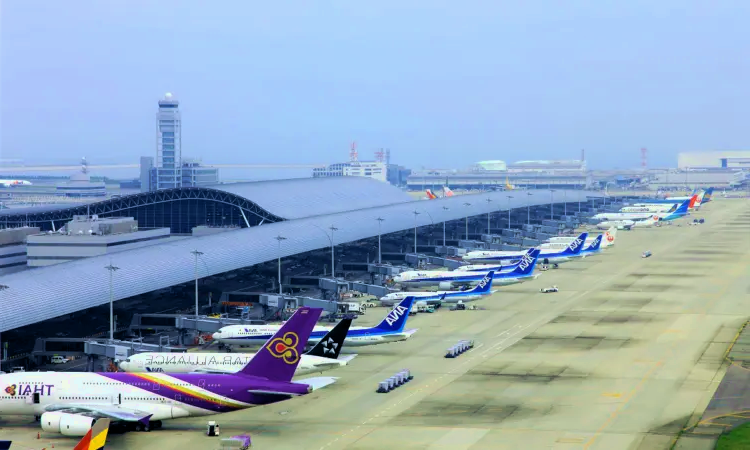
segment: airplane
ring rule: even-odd
[[[505,265],[493,264],[471,264],[460,266],[454,269],[454,271],[483,272],[493,271],[497,273],[505,273],[513,271],[517,268],[521,261],[520,258],[519,260],[510,264]],[[534,246],[525,253],[530,254],[535,250]]]
[[[604,238],[604,234],[600,234],[590,240],[588,238],[584,244],[584,248],[581,250],[581,254],[588,254],[597,253],[607,247],[603,246]],[[562,242],[554,242],[542,244],[541,249],[560,249],[564,248],[568,246],[570,242],[560,241]]]
[[[660,220],[664,220],[667,217],[672,217],[668,220],[686,215],[690,205],[694,204],[697,199],[697,195],[687,200],[683,201],[673,212],[655,213],[604,213],[596,214],[591,218],[604,221],[629,220],[636,221],[650,218],[652,216],[658,216]]]
[[[20,372],[0,375],[0,387],[5,386],[4,395],[0,396],[0,415],[39,415],[42,431],[70,436],[85,436],[98,418],[108,418],[131,429],[143,431],[160,428],[163,420],[219,414],[287,400],[293,397],[305,395],[335,382],[337,378],[321,377],[291,381],[309,336],[323,309],[302,307],[269,339],[257,354],[237,374],[185,374],[104,372],[100,373],[70,372]]]
[[[514,190],[515,188],[515,186],[510,184],[507,176],[506,175],[505,188],[507,190]]]
[[[689,206],[695,203],[697,196],[693,196],[692,200],[685,200],[674,212],[668,213],[658,214],[655,216],[659,216],[659,221],[669,221],[677,219],[688,215]]]
[[[149,352],[136,354],[119,363],[119,368],[126,372],[210,373],[235,373],[244,367],[255,355],[254,353],[239,354],[231,353],[170,353]],[[344,318],[332,329],[307,353],[303,354],[295,372],[295,376],[323,371],[344,366],[357,355],[348,355],[344,358],[338,359],[340,352],[353,318]]]
[[[414,302],[414,296],[409,296],[404,299],[391,311],[385,317],[376,327],[350,327],[346,337],[346,346],[361,346],[381,344],[401,341],[407,339],[418,330],[404,330],[406,320]],[[280,325],[232,325],[223,327],[217,332],[213,334],[213,339],[223,345],[252,346],[264,342],[275,332],[279,329]],[[329,327],[315,326],[309,339],[309,345],[317,344],[329,331]]]
[[[619,229],[624,229],[628,230],[635,224],[635,220],[622,219],[624,220],[615,220],[599,222],[596,227],[601,230],[607,230],[612,228]]]
[[[539,248],[559,248],[560,243],[568,244],[574,240],[575,236],[554,236],[549,239],[547,243],[542,244]],[[617,227],[612,226],[605,229],[604,238],[601,245],[604,248],[611,246],[615,244]],[[590,246],[595,241],[596,237],[589,237],[584,244],[586,246]],[[556,244],[556,247],[551,245],[549,244]]]
[[[669,212],[673,212],[677,209],[678,203],[666,204],[668,203],[659,204],[639,203],[634,205],[621,208],[620,211],[622,213],[650,213]]]
[[[431,199],[437,199],[438,197],[429,189],[428,189],[425,191],[427,195],[427,199],[433,200]]]
[[[32,185],[32,183],[26,180],[16,180],[4,179],[0,179],[0,187],[9,187],[24,186],[28,186]]]
[[[394,278],[393,281],[402,285],[411,287],[420,286],[432,286],[436,285],[441,289],[449,289],[455,286],[470,285],[479,282],[485,278],[486,274],[480,272],[458,271],[428,271],[423,272],[415,271],[398,273]],[[524,253],[520,253],[514,258],[522,260],[517,267],[513,270],[509,272],[497,273],[493,274],[493,282],[499,284],[510,284],[517,283],[534,276],[532,275],[539,253],[539,249],[532,249]]]
[[[554,249],[541,249],[539,257],[545,265],[551,263],[556,264],[567,261],[572,258],[582,257],[581,251],[589,233],[584,232],[570,242],[566,248],[562,250]],[[524,254],[514,251],[473,251],[464,255],[463,259],[470,261],[481,261],[494,262],[517,259]]]
[[[390,293],[385,296],[380,298],[381,303],[386,306],[390,306],[408,296],[413,296],[419,301],[425,301],[428,303],[435,300],[442,300],[448,303],[456,302],[460,300],[465,301],[470,301],[498,292],[495,290],[491,290],[493,281],[494,271],[489,271],[472,290],[460,291],[437,291],[415,292],[398,292]]]

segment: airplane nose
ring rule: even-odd
[[[212,339],[216,340],[221,338],[221,332],[216,332],[212,334]]]
[[[122,361],[118,363],[118,368],[123,371],[127,372],[128,370],[128,363],[124,362],[126,361]]]

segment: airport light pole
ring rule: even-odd
[[[281,260],[281,243],[282,241],[287,239],[287,238],[280,235],[274,238],[278,241],[278,274],[279,294],[281,295],[283,294],[282,287]]]
[[[444,220],[443,223],[443,247],[446,247],[446,220]],[[445,211],[449,210],[449,208],[445,206],[442,206],[443,210]]]
[[[490,222],[491,212],[492,211],[488,210],[487,217],[487,222],[488,228],[487,233],[489,236],[490,232],[491,226]],[[488,198],[484,201],[486,201],[488,205],[489,208],[489,206],[492,201],[492,199]]]
[[[0,372],[2,369],[2,362],[7,356],[7,354],[6,356],[4,350],[2,347],[2,341],[0,338]],[[4,291],[10,287],[6,285],[0,285],[0,292]]]
[[[332,224],[329,228],[331,231],[331,259],[332,263],[331,268],[331,274],[332,278],[335,278],[335,263],[334,242],[334,232],[338,230],[338,228],[333,225]]]
[[[415,218],[414,231],[414,253],[416,254],[418,253],[417,248],[417,216],[422,213],[415,210],[413,213]]]
[[[528,203],[527,206],[527,224],[530,225],[530,203]],[[528,196],[531,196],[534,195],[530,192],[526,192],[527,197]]]
[[[199,315],[199,303],[198,280],[198,260],[199,256],[203,255],[205,253],[198,251],[197,249],[189,252],[194,255],[194,265],[195,287],[195,316],[197,321]]]
[[[554,216],[553,203],[554,203],[553,196],[554,192],[556,192],[556,190],[554,189],[550,189],[551,196],[550,207],[550,216],[551,220],[554,220]]]
[[[381,241],[381,226],[382,222],[386,219],[379,217],[376,219],[378,222],[378,264],[382,264],[382,260]]]
[[[564,215],[567,216],[567,205],[566,194],[567,190],[563,190],[564,200]]]
[[[512,228],[511,227],[511,205],[510,207],[511,199],[515,197],[513,196],[509,195],[507,196],[508,200],[508,229]]]
[[[111,343],[114,339],[114,325],[113,302],[113,276],[114,272],[120,269],[120,268],[113,265],[110,259],[110,264],[104,268],[109,271],[109,280],[110,302],[110,330],[109,337]]]
[[[468,240],[468,219],[469,217],[468,212],[465,218],[465,239]],[[465,206],[470,207],[471,205],[471,203],[467,202],[464,203]]]

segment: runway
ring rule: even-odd
[[[707,219],[701,226],[674,226],[618,232],[616,244],[603,252],[543,273],[535,281],[499,288],[497,293],[477,303],[485,311],[440,311],[410,318],[406,328],[420,328],[407,342],[357,348],[358,357],[345,367],[325,374],[341,377],[335,385],[295,400],[223,415],[166,422],[161,431],[110,436],[107,449],[218,449],[218,439],[203,436],[206,420],[218,420],[225,436],[249,431],[255,448],[280,449],[641,449],[668,449],[678,431],[705,409],[725,369],[723,355],[747,316],[750,288],[750,219],[747,200],[717,199],[690,217]],[[55,448],[73,448],[73,439],[34,440],[39,429],[26,418],[2,417],[0,439],[17,439],[29,448],[41,448],[40,442],[55,442]],[[416,376],[412,382],[388,394],[375,393],[378,382],[406,367]],[[476,348],[454,359],[442,358],[447,348],[461,339],[474,339]],[[356,321],[356,326],[377,323],[387,311],[377,307]],[[538,289],[556,284],[561,292],[543,295]],[[649,259],[639,257],[645,249],[654,252]]]

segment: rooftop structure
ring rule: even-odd
[[[100,255],[104,255],[149,245],[170,238],[170,228],[162,228],[139,231],[137,222],[131,217],[99,218],[95,215],[91,217],[85,216],[76,216],[56,233],[37,234],[28,236],[26,246],[28,266],[35,267],[52,265]]]
[[[14,272],[25,269],[27,264],[26,241],[28,236],[39,233],[40,229],[37,227],[20,227],[18,228],[10,228],[0,229],[0,274],[5,274]]]
[[[193,250],[203,252],[204,267],[200,276],[210,276],[289,256],[373,237],[427,225],[526,206],[548,205],[553,197],[551,191],[526,191],[527,195],[509,196],[504,191],[444,198],[427,201],[411,201],[408,195],[387,184],[353,177],[344,177],[330,181],[344,181],[336,192],[328,193],[319,179],[305,190],[295,181],[276,182],[276,189],[302,197],[302,201],[284,202],[290,197],[272,193],[271,189],[255,189],[252,200],[278,214],[295,213],[298,218],[244,229],[126,251],[117,254],[113,262],[119,269],[113,279],[114,299],[121,299],[187,282],[195,278]],[[3,283],[9,287],[0,293],[0,303],[10,310],[26,313],[0,315],[0,332],[60,316],[109,302],[109,272],[103,268],[110,262],[110,256],[104,255],[18,273],[4,277]],[[574,190],[561,195],[556,191],[554,200],[565,198],[569,202],[586,201],[591,197],[600,197],[602,193]],[[378,196],[368,186],[394,189],[407,198],[390,195]],[[364,190],[358,201],[342,204],[344,196],[356,196]],[[337,208],[339,212],[315,215],[316,211],[332,210]],[[287,238],[280,246],[276,238],[279,234]],[[327,203],[338,200],[336,208],[331,208]],[[305,206],[296,211],[292,204]],[[328,229],[336,226],[335,234]]]

